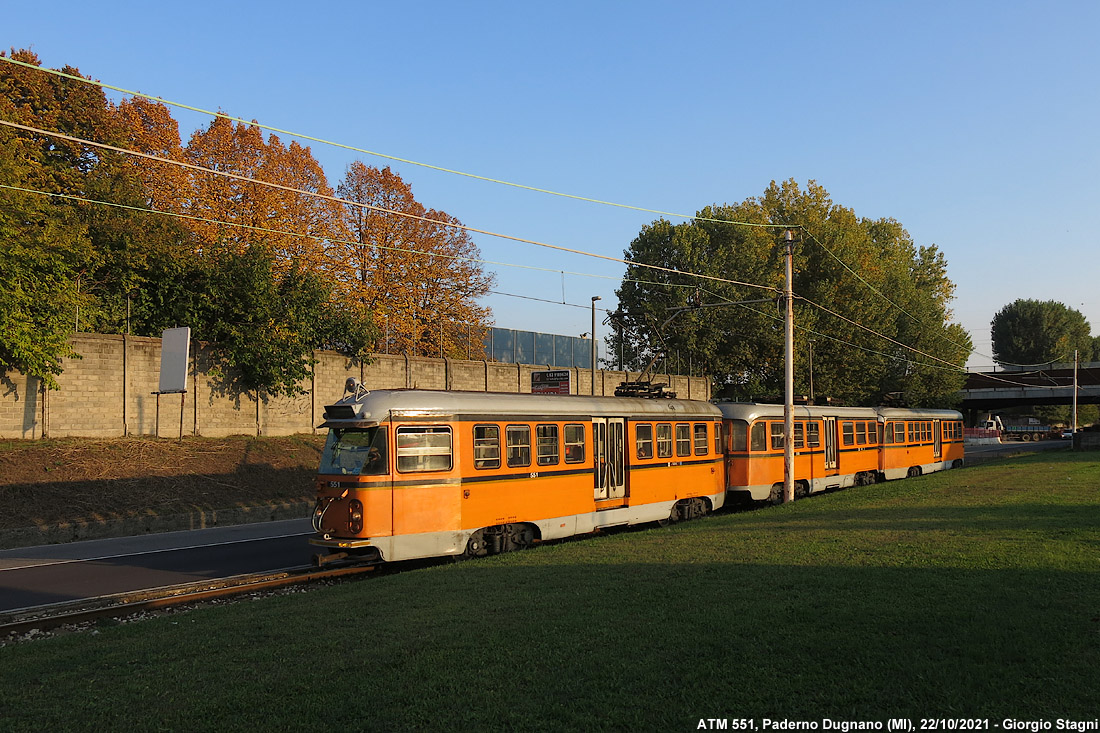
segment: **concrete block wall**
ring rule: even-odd
[[[193,341],[187,394],[164,394],[159,396],[160,338],[89,334],[79,334],[73,337],[73,349],[83,357],[63,360],[64,371],[58,378],[61,390],[44,392],[38,379],[11,372],[0,375],[0,438],[34,439],[45,437],[118,437],[126,435],[157,435],[168,438],[182,434],[221,437],[234,434],[277,435],[311,432],[322,422],[324,406],[342,397],[347,377],[360,378],[368,389],[425,389],[530,393],[532,372],[551,369],[546,366],[378,354],[366,365],[333,352],[314,352],[316,362],[311,376],[301,382],[302,394],[288,398],[234,390],[231,378],[205,345]],[[659,375],[653,381],[669,383],[681,398],[709,399],[709,378]],[[611,395],[621,381],[637,378],[638,374],[597,371],[596,394]],[[590,369],[569,368],[572,394],[591,394],[592,378]]]
[[[44,415],[43,407],[45,399],[41,380],[13,371],[0,375],[0,437],[28,439],[34,439],[42,437]]]

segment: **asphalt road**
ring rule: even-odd
[[[306,540],[311,531],[309,519],[292,520],[149,535],[22,548],[0,551],[0,612],[67,602],[114,594],[262,572],[283,570],[308,566],[313,552]]]
[[[965,451],[965,465],[974,466],[992,460],[1030,453],[1071,447],[1071,442],[1067,440],[1046,440],[1035,442],[1009,442],[1001,444],[987,445],[967,445]]]

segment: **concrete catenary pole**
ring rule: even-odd
[[[784,485],[783,503],[794,501],[794,454],[793,431],[793,385],[794,363],[793,332],[793,311],[792,266],[794,234],[790,228],[783,233],[785,249],[784,324],[785,357],[784,362]]]
[[[603,299],[599,296],[591,296],[591,315],[592,325],[591,336],[592,340],[591,345],[591,394],[596,395],[595,383],[596,379],[597,362],[596,317],[596,302]]]

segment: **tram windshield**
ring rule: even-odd
[[[331,428],[321,458],[319,474],[368,475],[381,475],[387,473],[386,430],[382,425],[368,428]]]

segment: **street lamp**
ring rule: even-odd
[[[591,394],[595,396],[595,378],[597,365],[596,338],[596,312],[595,303],[603,298],[599,296],[591,296],[592,339],[591,350]]]

